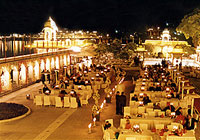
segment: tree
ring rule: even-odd
[[[98,55],[99,56],[106,53],[108,50],[108,45],[105,43],[100,43],[102,44],[98,44],[97,47],[96,49],[95,47],[95,51]]]
[[[199,9],[195,9],[192,13],[189,14],[184,16],[184,17],[181,21],[181,22],[176,29],[178,31],[183,33],[187,40],[188,39],[191,37],[193,41],[194,46],[198,46],[200,43],[200,25],[199,27],[200,23],[200,11]]]

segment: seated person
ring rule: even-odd
[[[117,131],[113,129],[113,126],[112,128],[110,122],[107,126],[107,128],[104,133],[103,139],[107,140],[110,139],[118,139],[119,133],[118,131],[117,133]]]
[[[167,106],[165,107],[163,111],[165,111],[169,109],[170,110],[172,111],[170,112],[175,112],[175,107],[171,104],[173,103],[167,102]]]
[[[171,84],[171,87],[176,87],[176,85],[173,81]]]
[[[43,93],[45,93],[46,95],[47,91],[49,95],[51,92],[51,90],[47,87],[46,83],[43,88]]]
[[[184,128],[186,128],[188,130],[193,130],[194,129],[196,124],[198,121],[195,119],[190,116],[192,115],[188,115],[186,118],[186,123],[185,121]]]
[[[160,85],[157,85],[155,91],[161,91],[162,90]]]
[[[128,119],[126,120],[125,129],[131,129],[131,127],[130,120]]]
[[[152,101],[148,98],[150,97],[145,94],[144,95],[143,100],[144,105],[145,105],[151,102]]]
[[[134,94],[134,96],[130,99],[133,101],[138,101],[138,98],[136,94]]]
[[[153,83],[152,83],[149,88],[149,91],[154,91],[155,89]]]
[[[104,126],[104,130],[108,129],[111,124],[110,125],[109,121],[106,121],[105,125]]]
[[[152,109],[160,109],[161,111],[160,103],[156,103],[158,104],[154,104],[154,108]]]
[[[182,108],[180,107],[175,111],[176,115],[182,115]]]

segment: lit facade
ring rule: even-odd
[[[157,53],[162,52],[163,56],[168,58],[172,56],[171,55],[176,45],[177,46],[192,46],[190,45],[189,45],[187,41],[175,41],[171,40],[171,38],[169,30],[165,29],[162,34],[161,37],[161,39],[156,40],[150,39],[152,40],[145,40],[145,44],[144,42],[143,45],[148,46],[150,46],[151,47],[153,51],[152,53],[155,54],[159,54]]]

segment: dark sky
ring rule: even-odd
[[[170,26],[176,27],[185,14],[193,11],[193,9],[200,7],[200,0],[0,0],[0,33],[35,33],[40,32],[42,28],[44,23],[50,15],[56,21],[57,25],[64,28],[73,29],[95,30],[100,31],[105,31],[110,32],[115,30],[128,31],[132,32],[145,30],[148,27],[156,25],[159,26],[164,27],[165,23],[169,22]]]

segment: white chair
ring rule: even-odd
[[[171,114],[171,112],[168,108],[166,111],[166,116],[170,116]]]
[[[140,129],[144,130],[148,130],[148,124],[145,124],[141,123],[140,125],[139,123]]]
[[[155,124],[155,128],[160,130],[163,129],[164,129],[164,124]]]
[[[130,106],[134,106],[136,101],[130,101],[129,105],[130,103]]]
[[[48,106],[46,105],[50,106],[51,105],[50,101],[50,97],[48,96],[44,96],[44,106]]]
[[[70,99],[71,105],[70,103],[70,108],[77,108],[78,106],[77,102],[75,97],[71,97]]]
[[[153,103],[148,103],[147,105],[148,107],[153,108]]]
[[[42,96],[37,96],[39,95],[35,96],[35,101],[36,105],[43,105]]]
[[[129,117],[130,115],[130,107],[124,107],[124,117],[128,115]]]
[[[92,89],[90,85],[86,86],[86,89],[91,90]]]
[[[173,125],[167,125],[167,127],[171,132],[173,129]]]
[[[166,101],[161,101],[160,104],[161,109],[164,109],[166,107],[167,103]]]
[[[155,116],[159,116],[158,113],[159,112],[160,112],[162,111],[158,109],[154,109],[155,115]]]
[[[136,138],[134,137],[126,137],[126,140],[136,140]]]
[[[88,96],[87,94],[85,99],[81,99],[81,105],[84,105],[82,104],[88,105],[88,101],[89,95]]]
[[[145,107],[138,107],[138,114],[142,114],[145,113]]]
[[[64,107],[70,107],[70,101],[69,97],[64,97]]]
[[[131,109],[131,114],[136,115],[137,115],[138,111],[138,108],[136,107],[132,108]]]
[[[114,126],[113,123],[113,119],[106,119],[105,122],[107,121],[111,124],[112,128]]]
[[[63,104],[60,97],[55,97],[56,104],[54,105],[57,107],[63,107]]]
[[[146,113],[153,111],[153,108],[146,108]]]
[[[165,116],[165,112],[163,111],[159,111],[158,114],[158,116],[162,116],[161,115]]]
[[[148,114],[148,116],[153,117],[157,116],[155,115],[157,114],[153,111],[149,111]]]

